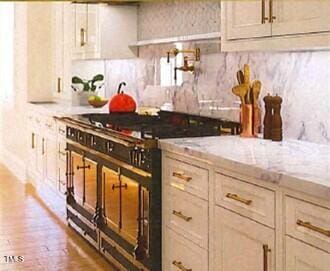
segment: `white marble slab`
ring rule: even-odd
[[[298,140],[291,140],[280,142],[273,142],[269,140],[240,138],[239,136],[224,136],[222,137],[186,138],[176,139],[161,140],[159,144],[161,149],[169,151],[191,155],[198,158],[210,161],[214,165],[248,176],[252,176],[258,179],[278,184],[281,186],[328,199],[330,199],[330,146],[306,142]]]
[[[58,103],[40,104],[36,104],[28,103],[28,106],[29,110],[33,110],[39,113],[45,114],[48,115],[57,116],[72,115],[77,114],[98,113],[108,113],[108,107],[106,104],[104,107],[100,108],[94,108],[91,106],[73,106],[69,104],[63,103]]]

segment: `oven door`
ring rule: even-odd
[[[149,256],[149,191],[137,181],[126,176],[121,173],[120,167],[112,169],[103,166],[102,173],[102,210],[107,226],[131,244],[135,248],[134,251],[136,259],[143,259]]]
[[[97,202],[97,163],[73,151],[72,150],[71,155],[71,168],[72,172],[71,185],[71,190],[76,203],[81,206],[90,213],[94,215],[95,211]]]

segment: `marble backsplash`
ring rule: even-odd
[[[140,48],[139,58],[128,60],[111,60],[105,61],[106,94],[110,97],[115,93],[118,85],[122,80],[127,82],[126,92],[132,95],[140,105],[159,106],[169,99],[174,103],[174,110],[216,117],[223,117],[238,120],[238,98],[231,93],[231,88],[237,84],[236,77],[237,70],[242,68],[245,63],[249,64],[252,72],[251,79],[259,79],[263,83],[261,98],[268,93],[281,95],[283,99],[282,112],[284,134],[285,138],[297,139],[330,145],[330,51],[276,52],[252,52],[220,53],[220,43],[214,40],[209,42],[193,43],[194,42],[184,44],[185,48],[201,47],[201,59],[195,74],[184,73],[182,86],[173,87],[160,87],[160,59],[166,56],[166,51],[174,45],[151,45]]]

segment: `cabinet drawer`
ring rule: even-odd
[[[165,158],[164,165],[165,174],[164,179],[167,184],[207,200],[208,198],[208,170],[200,167],[196,166],[177,160],[169,158]]]
[[[165,225],[200,246],[206,249],[208,248],[208,202],[184,192],[181,191],[169,186],[166,186],[165,189],[164,211]]]
[[[295,239],[286,236],[286,258],[285,256],[286,271],[296,270],[299,271],[329,271],[330,261],[330,254],[318,249],[308,245]]]
[[[164,248],[165,250],[163,262],[163,271],[178,271],[182,270],[199,271],[208,271],[208,255],[207,251],[197,246],[193,243],[180,236],[173,231],[167,228],[164,240]]]
[[[58,159],[61,161],[66,162],[66,141],[62,140],[60,141],[58,141]]]
[[[286,234],[301,240],[310,244],[317,247],[330,252],[330,210],[310,203],[289,197],[285,197],[286,219]]]
[[[45,129],[46,127],[47,132],[55,132],[56,128],[56,124],[55,120],[51,117],[47,117],[44,121]]]
[[[57,128],[57,132],[59,137],[61,137],[65,138],[66,136],[66,125],[62,123],[58,123]]]
[[[266,225],[275,228],[275,193],[271,191],[252,184],[247,183],[225,175],[217,173],[215,178],[216,196],[216,204],[224,207]]]

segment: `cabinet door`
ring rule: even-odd
[[[73,52],[77,58],[82,58],[84,53],[85,47],[87,43],[87,4],[73,4],[72,14],[75,19],[74,23],[75,27],[75,32],[73,45]]]
[[[44,154],[45,160],[45,176],[46,180],[50,183],[56,188],[57,186],[57,156],[58,158],[57,142],[55,138],[47,138],[44,144],[45,152],[45,156]]]
[[[63,67],[64,63],[63,48],[63,39],[64,35],[63,22],[63,3],[53,3],[52,17],[53,31],[52,35],[53,51],[54,70],[53,73],[54,74],[53,79],[53,93],[55,97],[59,97],[63,89]]]
[[[223,17],[222,23],[226,25],[226,39],[231,40],[236,39],[271,36],[271,24],[264,18],[268,16],[269,4],[268,0],[254,0],[248,1],[244,0],[236,1],[230,0],[232,1],[222,1],[222,8],[225,13],[222,13]]]
[[[289,237],[286,237],[286,271],[328,271],[330,264],[330,254],[301,242]]]
[[[99,22],[98,5],[94,5],[88,4],[87,7],[87,15],[86,13],[87,19],[87,42],[85,46],[85,53],[87,58],[93,58],[97,57],[100,52],[100,39]]]
[[[220,207],[216,207],[215,215],[216,214],[215,222],[216,228],[216,253],[215,264],[217,271],[262,271],[266,270],[271,271],[275,271],[275,235],[274,230]]]
[[[272,25],[272,35],[278,35],[295,34],[306,33],[321,32],[330,31],[330,0],[297,0],[293,1],[281,0],[272,0],[274,7],[274,16],[276,17]]]

